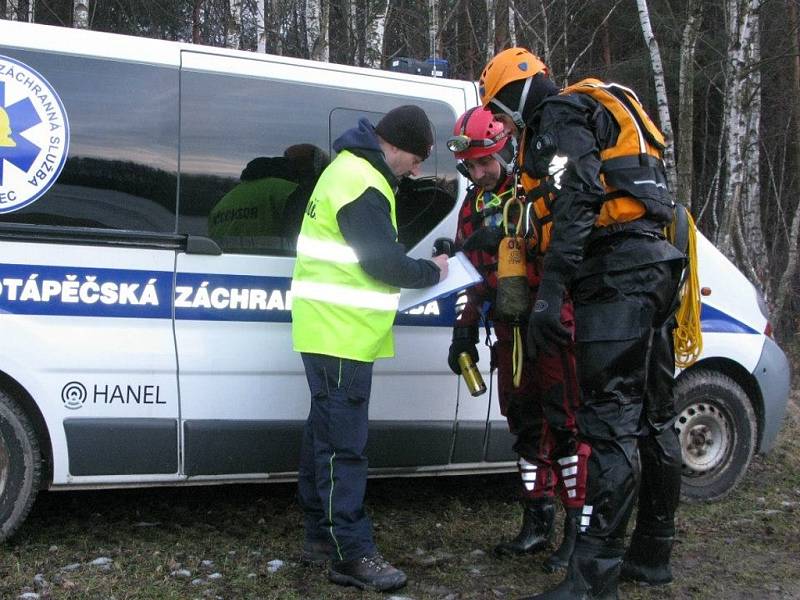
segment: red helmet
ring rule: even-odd
[[[470,109],[460,116],[455,125],[452,137],[447,140],[447,148],[454,153],[456,159],[462,160],[469,159],[475,159],[498,153],[508,143],[509,137],[502,123],[497,122],[489,109],[478,106]]]

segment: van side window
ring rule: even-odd
[[[174,233],[176,229],[176,207],[178,144],[178,70],[129,62],[28,51],[14,51],[16,59],[38,71],[58,93],[66,113],[70,131],[69,151],[62,171],[56,183],[38,199],[17,211],[0,215],[0,223],[22,223],[54,226],[98,228],[148,232]],[[37,157],[38,162],[46,159],[46,149],[41,149]],[[15,100],[7,97],[8,104]]]
[[[437,193],[431,185],[408,186],[409,208],[403,212],[398,205],[398,224],[401,239],[409,248],[434,227],[452,208],[455,202],[455,168],[444,142],[454,120],[452,110],[444,104],[374,93],[189,70],[183,70],[181,76],[181,165],[178,232],[212,237],[225,252],[276,256],[293,256],[304,210],[319,175],[335,154],[331,149],[332,141],[364,116],[375,122],[390,109],[414,101],[429,113],[437,131],[437,150],[423,166],[423,176],[439,181],[447,178],[453,185],[440,185]],[[405,237],[402,215],[411,224]],[[446,169],[437,175],[437,165]]]

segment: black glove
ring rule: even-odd
[[[453,257],[455,253],[455,243],[452,239],[448,238],[437,238],[434,243],[432,254],[432,256],[436,256],[441,254],[445,254],[449,257]]]
[[[477,344],[479,340],[478,327],[468,326],[466,327],[454,327],[452,339],[448,354],[448,364],[451,370],[457,375],[461,375],[461,369],[457,359],[461,353],[466,352],[470,355],[474,363],[479,362],[479,357],[477,349]]]
[[[570,331],[561,323],[561,310],[563,302],[565,287],[559,280],[543,279],[539,286],[534,307],[531,313],[527,333],[527,347],[529,358],[534,359],[538,353],[553,354],[557,347],[567,346],[571,339]]]
[[[479,227],[463,242],[463,249],[466,251],[474,251],[478,250],[494,254],[498,251],[499,244],[505,236],[503,229],[498,226]]]

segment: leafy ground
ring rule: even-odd
[[[292,485],[258,485],[41,494],[28,520],[13,540],[0,547],[0,598],[129,599],[239,598],[244,599],[339,599],[378,598],[383,595],[328,585],[323,570],[306,568],[297,563],[301,523]],[[503,476],[371,481],[367,495],[378,542],[385,555],[409,574],[410,584],[393,598],[442,600],[512,598],[556,584],[560,577],[541,572],[538,557],[499,560],[489,553],[497,539],[514,534],[520,512],[515,501],[516,477]],[[679,580],[666,588],[651,589],[625,584],[621,588],[624,599],[800,598],[800,525],[800,392],[795,390],[777,447],[768,457],[756,457],[742,485],[725,501],[710,505],[682,506],[679,519],[680,538],[674,553],[674,570]]]

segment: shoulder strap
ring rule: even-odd
[[[646,113],[636,95],[631,89],[616,83],[605,83],[595,78],[587,78],[565,88],[560,94],[581,93],[589,95],[608,109],[619,121],[622,114],[626,115],[636,123],[637,128],[648,143],[662,153],[665,148],[665,141],[662,133]],[[621,127],[625,123],[619,123]]]

